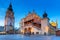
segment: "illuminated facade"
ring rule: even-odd
[[[14,31],[14,13],[12,7],[12,5],[10,4],[6,13],[5,20],[5,28],[4,28],[6,32],[11,33],[15,32]]]
[[[37,15],[36,14],[33,10],[32,14],[30,11],[27,16],[21,20],[20,24],[21,26],[20,30],[22,34],[28,33],[33,34],[37,34],[46,35],[50,35],[51,33],[56,31],[56,28],[53,27],[52,24],[49,23],[49,17],[48,19],[47,14],[48,13],[44,12],[43,17],[44,18],[42,18]],[[55,34],[54,32],[53,34]],[[54,31],[51,31],[52,30]]]
[[[40,29],[41,31],[41,18],[35,14],[34,10],[33,12],[28,14],[26,18],[22,19],[21,24],[21,32],[23,32],[23,34],[26,33],[30,32],[32,34],[40,34],[41,33]]]
[[[54,34],[56,34],[57,29],[58,31],[57,25],[58,27],[57,21],[55,22],[51,22],[50,25],[51,26],[49,30],[49,33],[53,35]]]

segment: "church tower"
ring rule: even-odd
[[[13,33],[14,31],[14,20],[15,22],[14,14],[11,3],[10,4],[7,10],[5,18],[5,31],[9,33]]]
[[[49,20],[48,16],[46,12],[44,12],[43,17],[42,21],[41,19],[41,24],[42,34],[44,35],[48,35],[49,34],[48,30],[49,32]]]

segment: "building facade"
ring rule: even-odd
[[[49,23],[49,19],[47,13],[45,12],[44,11],[43,18],[39,17],[34,11],[31,13],[29,12],[27,16],[21,20],[20,24],[21,26],[20,30],[21,34],[29,34],[27,33],[34,34],[47,35],[55,34],[56,30],[57,29],[53,27],[52,24]],[[54,31],[51,31],[52,30]],[[53,33],[52,34],[52,32],[53,32]]]
[[[57,21],[55,22],[52,21],[49,26],[50,26],[49,32],[51,35],[56,34],[57,29],[58,30],[57,26],[58,27]]]

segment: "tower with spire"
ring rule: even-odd
[[[13,33],[14,29],[14,22],[15,18],[14,17],[14,13],[12,7],[12,5],[11,2],[7,10],[5,18],[5,31],[9,33]]]
[[[41,21],[41,28],[42,32],[41,33],[45,35],[49,35],[49,19],[47,14],[46,11],[44,11],[42,20]]]

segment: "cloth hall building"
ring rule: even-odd
[[[21,26],[20,30],[21,34],[26,34],[31,33],[29,34],[34,34],[47,35],[54,35],[57,29],[57,22],[50,22],[52,23],[49,22],[50,18],[49,20],[48,16],[46,12],[44,12],[43,17],[44,18],[42,18],[35,13],[35,11],[31,12],[29,12],[27,16],[21,20],[20,24]]]

